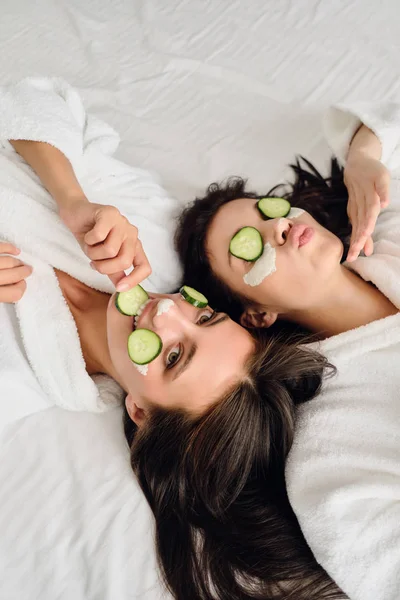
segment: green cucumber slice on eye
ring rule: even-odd
[[[204,295],[193,288],[185,285],[180,288],[180,293],[187,302],[198,308],[203,308],[208,306],[208,299]]]
[[[231,240],[229,248],[230,253],[235,257],[249,261],[255,261],[262,255],[264,246],[262,237],[259,231],[255,227],[246,226],[238,231]]]
[[[266,197],[261,199],[257,203],[257,207],[259,211],[264,219],[270,219],[286,217],[290,213],[291,205],[289,201],[283,198],[275,197]]]
[[[137,315],[138,311],[143,304],[147,301],[149,297],[145,290],[139,285],[137,285],[129,291],[124,292],[120,292],[116,294],[115,299],[115,305],[118,310],[123,314],[127,316],[133,316]]]
[[[129,335],[128,342],[128,353],[131,360],[138,365],[145,365],[151,362],[158,357],[162,349],[162,339],[154,332],[147,329],[136,329]]]

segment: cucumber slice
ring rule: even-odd
[[[275,197],[267,197],[260,199],[257,203],[257,207],[259,211],[264,219],[270,219],[286,217],[289,213],[291,208],[289,201],[283,198]]]
[[[204,295],[197,291],[193,288],[185,285],[180,288],[180,293],[187,302],[198,308],[203,308],[208,306],[208,300]]]
[[[163,346],[161,338],[153,331],[146,329],[136,329],[129,335],[128,342],[128,353],[131,360],[138,365],[144,365],[153,361],[161,352]]]
[[[255,261],[263,254],[263,241],[260,232],[254,227],[247,226],[239,230],[231,240],[229,248],[230,253],[234,256],[248,261]]]
[[[149,297],[145,290],[139,285],[138,285],[128,291],[117,293],[115,297],[115,305],[118,310],[123,314],[127,316],[133,316],[137,315],[139,308],[147,301]]]

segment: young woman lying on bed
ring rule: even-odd
[[[132,465],[156,518],[158,554],[167,585],[176,598],[286,598],[289,590],[295,590],[297,599],[343,597],[314,559],[305,542],[287,499],[284,482],[284,460],[292,444],[295,405],[311,399],[318,392],[323,374],[330,366],[317,352],[259,337],[254,329],[251,333],[222,313],[215,312],[211,307],[196,308],[180,294],[149,294],[150,300],[136,321],[120,313],[115,304],[116,294],[101,293],[57,268],[55,276],[75,322],[88,375],[103,373],[113,378],[126,393],[125,431],[131,451]],[[107,258],[110,252],[109,233],[117,240],[113,254],[118,255],[118,240],[126,239],[132,249],[136,234],[118,211],[89,204],[84,194],[65,197],[65,190],[78,190],[79,186],[68,161],[58,150],[46,144],[28,141],[11,141],[14,147],[38,173],[59,204],[60,213],[97,268],[117,282],[128,265],[123,258]],[[20,302],[27,290],[32,269],[19,260],[17,247],[0,242],[0,302]],[[127,341],[132,329],[150,329],[162,339],[163,351],[148,367],[144,376],[128,356]],[[234,572],[258,579],[257,594],[242,595],[246,586],[235,582]],[[146,265],[146,258],[140,245],[131,260]],[[196,551],[200,532],[204,533],[204,549]],[[218,596],[212,595],[210,585],[218,591]]]
[[[292,443],[295,406],[312,398],[319,390],[324,371],[329,372],[328,362],[317,352],[294,345],[264,340],[209,307],[195,308],[179,294],[156,294],[157,289],[178,287],[171,240],[162,237],[171,219],[169,198],[144,172],[123,165],[106,154],[114,132],[85,113],[77,93],[61,80],[28,80],[10,91],[0,88],[0,236],[3,242],[0,251],[0,389],[9,396],[16,418],[55,404],[74,410],[105,410],[109,399],[96,390],[98,372],[119,382],[127,406],[126,433],[130,445],[133,469],[155,515],[157,549],[163,574],[172,594],[181,600],[295,597],[299,600],[341,597],[341,593],[318,564],[306,544],[287,499],[284,483],[284,460]],[[153,271],[144,284],[151,300],[140,315],[137,326],[155,331],[163,342],[163,352],[148,365],[147,375],[141,374],[128,356],[127,341],[135,325],[132,319],[116,311],[114,284],[133,286],[149,274],[149,266],[133,224],[137,225]],[[123,272],[132,264],[136,267],[130,275]]]
[[[299,162],[293,167],[297,179],[290,191],[278,187],[263,195],[247,192],[243,180],[233,179],[223,186],[212,185],[204,198],[197,199],[183,214],[177,236],[177,244],[184,267],[185,281],[190,285],[200,285],[212,304],[249,328],[269,328],[270,335],[282,329],[312,332],[322,341],[314,345],[337,369],[337,374],[325,382],[318,398],[300,407],[296,424],[296,434],[286,467],[286,476],[289,498],[308,542],[318,561],[352,600],[396,600],[400,589],[400,372],[399,368],[400,336],[400,180],[393,179],[389,205],[390,171],[400,167],[400,106],[390,105],[371,114],[367,106],[331,110],[327,120],[328,139],[339,160],[345,164],[344,177],[336,162],[332,162],[331,178],[324,180],[308,162],[308,171]],[[281,196],[284,192],[294,210],[282,201],[258,201],[264,196]],[[263,207],[288,213],[277,218],[259,212]],[[363,248],[366,256],[357,258]]]

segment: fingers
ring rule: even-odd
[[[139,239],[134,244],[132,239],[128,239],[123,242],[119,255],[115,258],[98,261],[93,261],[92,266],[101,273],[109,276],[114,285],[116,285],[117,291],[125,291],[133,287],[148,277],[151,273],[151,269],[150,264]],[[126,276],[124,271],[134,266],[132,273]]]
[[[117,221],[121,216],[117,208],[112,206],[105,206],[95,212],[95,225],[84,237],[84,241],[87,245],[92,246],[105,241],[109,233]]]
[[[138,233],[137,228],[129,224],[129,228],[127,229],[118,227],[114,227],[110,232],[103,243],[97,244],[93,246],[86,246],[85,251],[86,255],[93,261],[98,261],[111,259],[116,257],[121,254],[121,246],[128,237],[130,241],[133,249],[136,244]],[[130,267],[132,263],[132,260],[130,260]]]
[[[349,252],[347,257],[347,261],[350,262],[354,261],[359,255],[361,251],[365,246],[368,239],[374,231],[375,225],[381,209],[380,199],[377,193],[373,192],[361,201],[360,200],[356,200],[358,208],[357,214],[354,220],[351,220],[353,228],[352,233]],[[370,242],[367,247],[371,247]]]
[[[115,258],[111,258],[93,261],[91,265],[102,274],[109,275],[117,273],[119,271],[123,271],[130,268],[133,264],[136,244],[135,245],[131,239],[126,239],[121,246],[119,252]]]
[[[25,279],[30,276],[33,270],[31,266],[25,264],[12,256],[0,256],[0,303],[11,303],[18,302],[25,293],[27,285]],[[16,247],[9,244],[0,243],[0,253],[6,252],[9,254],[18,254],[20,251]]]
[[[32,273],[32,267],[21,263],[20,265],[12,268],[7,267],[3,268],[3,261],[2,259],[0,269],[0,286],[2,286],[17,283],[29,277]]]
[[[137,240],[135,255],[133,262],[134,270],[127,276],[120,281],[117,286],[117,291],[127,291],[143,281],[151,274],[152,270],[150,264],[141,244],[140,240]]]
[[[365,246],[364,247],[364,254],[367,256],[371,256],[373,253],[374,244],[373,243],[372,237],[369,237],[366,242]]]
[[[390,174],[387,169],[384,174],[382,174],[378,182],[375,186],[376,192],[379,196],[381,208],[385,208],[389,205],[390,201]]]
[[[19,301],[23,296],[26,290],[27,285],[25,279],[17,283],[0,287],[0,303],[14,303]]]
[[[91,230],[84,237],[84,251],[91,260],[90,266],[102,274],[107,275],[116,286],[118,291],[128,290],[151,275],[151,267],[138,236],[138,231],[114,206],[104,206],[97,211],[94,218],[95,224]],[[128,277],[125,272],[133,266],[134,270]]]
[[[0,254],[11,254],[16,255],[20,253],[20,249],[15,246],[14,245],[7,242],[0,242]]]

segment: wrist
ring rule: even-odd
[[[367,127],[363,124],[355,135],[350,145],[347,160],[351,160],[367,158],[378,160],[380,160],[382,155],[382,146],[380,141],[376,135]]]
[[[89,204],[90,202],[84,194],[82,190],[78,192],[63,192],[59,194],[55,198],[58,208],[59,214],[74,211],[76,208],[86,204]]]

